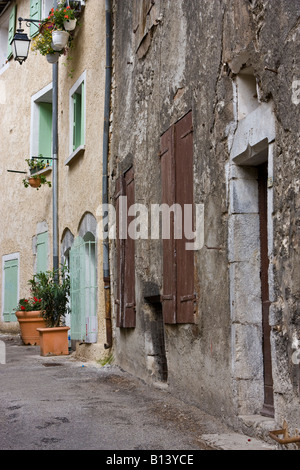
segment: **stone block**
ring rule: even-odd
[[[237,214],[229,216],[229,240],[228,244],[229,254],[229,262],[243,261],[247,261],[256,256],[260,251],[259,224],[259,214]]]
[[[233,323],[237,321],[243,324],[260,324],[262,317],[261,299],[260,276],[259,258],[258,257],[252,262],[248,262],[232,263],[229,269],[231,290],[230,295],[232,318]]]
[[[233,340],[234,342],[233,347],[235,352],[234,371],[234,377],[238,379],[248,379],[255,380],[262,379],[263,375],[263,365],[262,342],[262,328],[256,325],[249,325],[233,324]]]
[[[258,204],[258,189],[256,180],[235,179],[230,182],[230,210],[232,214],[249,213],[258,213],[259,209]]]

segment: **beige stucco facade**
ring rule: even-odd
[[[80,234],[83,238],[92,220],[93,229],[96,243],[97,301],[98,334],[96,343],[92,345],[81,345],[78,353],[89,357],[98,358],[104,352],[105,334],[105,319],[102,274],[102,250],[101,241],[97,240],[98,226],[101,214],[99,208],[102,198],[102,154],[105,69],[105,0],[88,0],[80,18],[74,34],[73,46],[68,55],[60,57],[58,68],[58,216],[59,238],[59,262],[65,262],[66,237],[73,242]],[[0,328],[5,331],[19,328],[17,322],[3,322],[4,283],[3,266],[4,260],[15,254],[19,261],[18,298],[29,296],[28,280],[36,273],[36,236],[42,232],[48,231],[48,268],[52,269],[53,241],[52,231],[53,201],[52,189],[45,185],[38,190],[23,187],[22,181],[25,175],[10,172],[6,170],[26,171],[27,165],[25,159],[35,155],[34,130],[36,126],[34,111],[34,104],[43,95],[52,93],[52,67],[41,54],[30,51],[28,58],[22,65],[11,59],[0,70],[0,113],[1,117],[0,140],[0,155],[1,199],[0,212],[1,220],[0,243],[0,254],[2,258],[2,268],[0,273],[1,293],[1,315]],[[85,108],[84,115],[85,128],[83,148],[72,157],[71,139],[72,125],[72,107],[71,94],[84,80]],[[18,0],[9,6],[17,5],[17,17],[29,18],[29,0]],[[52,169],[46,173],[48,179],[52,180]],[[29,35],[28,27],[23,22],[22,26]]]

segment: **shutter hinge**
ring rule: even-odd
[[[190,134],[193,133],[194,130],[193,125],[187,132],[180,137],[180,139],[184,139],[186,137]]]
[[[180,297],[180,302],[185,302],[192,301],[196,300],[196,294],[191,294],[193,295],[188,295]]]

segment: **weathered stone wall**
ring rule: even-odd
[[[112,196],[114,191],[114,182],[120,171],[133,161],[135,169],[136,202],[146,204],[161,203],[161,186],[159,152],[160,135],[192,108],[193,114],[194,136],[194,185],[195,203],[205,204],[205,246],[195,254],[195,282],[198,301],[195,325],[165,326],[165,334],[169,389],[174,393],[228,420],[238,415],[259,413],[262,399],[261,307],[254,308],[260,295],[257,282],[251,298],[238,291],[241,309],[233,310],[233,287],[242,275],[249,292],[253,275],[249,258],[241,274],[232,274],[228,266],[241,268],[238,258],[230,258],[229,246],[241,250],[247,246],[247,231],[254,229],[246,223],[243,233],[229,230],[231,216],[236,213],[254,214],[256,183],[255,168],[242,168],[232,160],[232,146],[240,129],[239,102],[237,88],[239,73],[246,67],[251,67],[251,73],[256,80],[258,114],[266,107],[272,107],[271,118],[274,122],[275,142],[266,129],[270,166],[272,161],[272,184],[269,189],[269,233],[274,235],[269,242],[271,298],[271,325],[280,328],[272,330],[272,350],[275,402],[275,417],[280,425],[285,417],[293,427],[299,424],[299,366],[292,363],[292,337],[299,335],[299,224],[298,220],[299,154],[299,98],[296,81],[300,74],[297,52],[299,45],[299,3],[283,0],[279,2],[235,0],[221,1],[175,0],[156,2],[157,22],[153,25],[143,52],[136,53],[134,1],[115,1],[114,98],[111,154]],[[126,331],[115,329],[116,360],[125,368],[147,380],[159,380],[154,352],[152,332],[158,313],[143,300],[150,290],[162,292],[162,245],[160,240],[136,241],[136,265],[137,325],[135,330]],[[259,252],[253,244],[253,268],[259,278]],[[235,188],[241,188],[239,201],[232,199]],[[243,238],[243,243],[237,247],[239,233]],[[269,127],[264,121],[261,128]],[[259,143],[258,130],[255,138]]]

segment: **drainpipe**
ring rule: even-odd
[[[53,268],[56,272],[59,267],[59,258],[58,247],[59,243],[58,238],[58,63],[54,63],[52,67],[52,79],[53,83],[52,98],[52,143],[53,147],[52,174],[53,203]],[[57,0],[54,0],[54,8],[57,8]],[[58,275],[56,275],[55,281],[58,282]]]
[[[111,0],[105,0],[106,22],[106,65],[105,88],[104,120],[103,141],[103,163],[102,168],[103,174],[102,197],[102,205],[107,208],[103,215],[103,219],[107,220],[108,212],[108,165],[109,143],[109,130],[110,108],[111,85],[112,73],[112,23]],[[112,329],[110,291],[110,275],[109,252],[109,241],[108,237],[105,237],[105,227],[103,227],[104,234],[103,239],[103,274],[105,297],[105,309],[106,331],[106,344],[104,345],[105,349],[110,349],[112,346]]]

